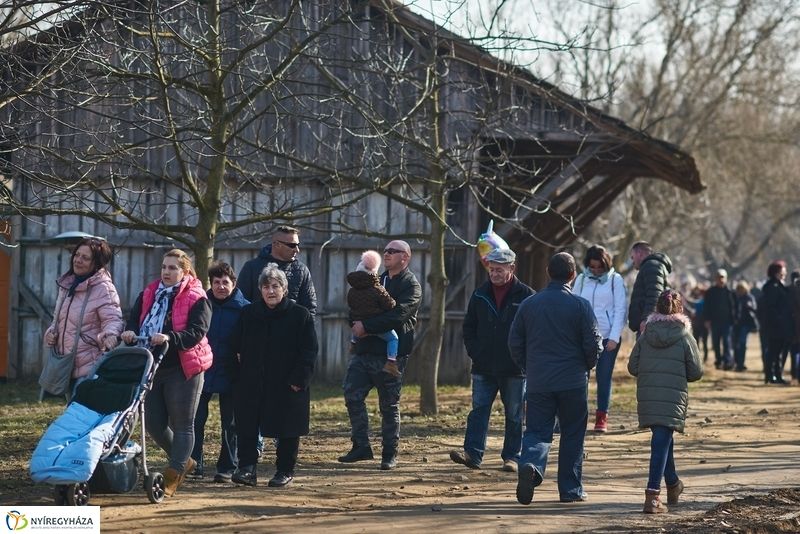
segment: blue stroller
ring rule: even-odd
[[[30,475],[34,482],[54,485],[54,498],[57,505],[85,506],[93,493],[126,493],[132,491],[143,475],[143,487],[151,503],[160,503],[164,497],[164,478],[161,473],[149,471],[146,463],[144,404],[159,363],[147,348],[120,346],[104,354],[89,377],[76,385],[73,397],[63,414],[48,427],[33,453],[30,463]],[[131,440],[138,418],[141,422],[141,446]]]

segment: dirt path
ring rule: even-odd
[[[450,462],[447,453],[461,444],[461,430],[436,428],[436,420],[404,416],[400,468],[390,472],[377,471],[377,461],[342,466],[334,458],[348,447],[346,427],[324,438],[310,437],[302,442],[298,477],[289,489],[271,490],[264,484],[272,473],[269,465],[260,466],[261,487],[247,488],[205,480],[187,482],[175,497],[153,506],[139,489],[128,495],[94,496],[91,503],[101,506],[103,532],[177,532],[181,531],[296,532],[468,531],[543,532],[687,531],[692,524],[701,531],[722,530],[738,515],[729,509],[707,513],[720,503],[797,485],[800,475],[800,387],[763,386],[756,369],[743,373],[720,372],[711,368],[703,380],[712,386],[692,389],[687,433],[676,440],[676,462],[687,487],[683,501],[664,516],[652,517],[641,514],[649,457],[649,432],[637,430],[634,411],[613,414],[611,431],[604,435],[588,434],[584,474],[588,503],[559,504],[555,480],[555,444],[548,473],[531,506],[520,506],[515,499],[516,475],[500,472],[499,452],[502,437],[494,431],[483,468],[473,472]],[[787,531],[797,530],[797,500],[769,496],[786,504]],[[464,395],[442,399],[442,404],[468,402]],[[741,507],[739,517],[760,514]],[[43,494],[31,504],[51,504]],[[769,500],[761,509],[772,510]]]
[[[480,471],[470,471],[450,463],[446,452],[460,445],[460,434],[447,439],[412,438],[431,434],[420,429],[425,421],[404,420],[404,440],[399,469],[391,472],[377,471],[377,461],[344,466],[334,460],[347,446],[346,433],[323,440],[310,438],[303,442],[301,456],[306,458],[294,484],[288,489],[246,488],[203,481],[189,481],[175,497],[158,506],[149,505],[141,493],[93,498],[93,504],[101,504],[103,531],[226,531],[377,532],[390,530],[460,532],[467,530],[509,532],[640,531],[663,528],[669,530],[699,522],[710,530],[725,528],[729,511],[723,510],[714,517],[699,517],[716,505],[751,495],[796,485],[800,477],[800,387],[763,386],[756,370],[734,374],[709,369],[704,380],[714,386],[693,390],[687,433],[676,442],[676,462],[687,487],[684,501],[665,516],[651,517],[640,514],[649,458],[649,432],[636,430],[634,413],[616,414],[607,435],[588,435],[584,473],[589,502],[576,504],[559,504],[553,469],[536,493],[534,503],[526,507],[515,503],[515,475],[501,472],[499,459],[489,456]],[[488,445],[493,452],[500,449],[500,437],[495,434]],[[272,473],[263,465],[259,474],[265,481]]]

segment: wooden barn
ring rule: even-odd
[[[281,104],[287,116],[251,120],[240,130],[245,137],[289,123],[293,126],[271,136],[269,166],[245,179],[230,171],[219,211],[224,221],[214,239],[214,257],[230,262],[237,271],[268,242],[272,228],[283,222],[301,227],[301,259],[310,268],[318,294],[318,331],[322,342],[318,378],[339,381],[346,365],[348,340],[345,276],[365,248],[381,248],[389,236],[407,237],[414,250],[411,267],[423,284],[424,298],[419,330],[424,333],[432,293],[425,282],[431,271],[430,216],[410,208],[406,198],[417,193],[411,184],[399,185],[375,171],[368,178],[383,184],[374,191],[364,182],[362,197],[341,207],[303,217],[286,208],[313,200],[335,205],[329,171],[313,173],[313,162],[334,160],[323,144],[332,136],[337,137],[338,174],[350,176],[375,163],[367,160],[383,149],[387,155],[377,167],[401,175],[413,166],[391,158],[404,149],[373,146],[379,136],[358,135],[380,122],[357,117],[352,100],[340,101],[345,81],[365,89],[355,72],[356,57],[404,57],[403,68],[413,70],[414,61],[446,62],[448,67],[437,72],[443,88],[435,93],[443,117],[440,153],[448,153],[475,174],[535,192],[513,206],[484,189],[481,197],[465,186],[447,189],[448,237],[444,245],[447,274],[446,326],[438,378],[444,383],[468,383],[469,363],[462,344],[461,323],[472,289],[485,278],[473,244],[495,214],[504,215],[495,228],[519,254],[519,277],[537,289],[545,283],[544,265],[553,251],[572,242],[634,179],[660,179],[692,193],[703,189],[693,159],[679,148],[646,135],[537,79],[528,71],[506,63],[396,3],[385,0],[351,3],[359,6],[357,15],[319,31],[326,44],[315,53],[331,49],[337,62],[330,68],[297,60],[296,75]],[[36,376],[42,367],[42,334],[51,320],[56,293],[54,280],[68,269],[70,255],[61,234],[78,231],[108,239],[116,251],[110,270],[126,313],[145,284],[158,276],[161,256],[169,247],[187,248],[166,233],[133,226],[117,228],[118,215],[94,216],[113,211],[106,194],[118,185],[88,191],[79,198],[47,193],[22,170],[35,167],[41,175],[44,164],[30,144],[14,152],[10,175],[15,196],[21,204],[63,210],[56,214],[10,215],[5,241],[16,246],[0,250],[0,294],[10,297],[0,308],[0,347],[8,347],[7,357],[0,353],[0,375],[15,378]],[[175,159],[167,156],[168,146],[134,154],[133,158],[116,170],[128,180],[124,195],[113,189],[115,202],[126,195],[140,204],[139,213],[164,225],[201,225],[191,194],[165,177],[175,170]],[[25,139],[43,139],[69,125],[99,120],[84,110],[59,111],[36,123],[36,131]],[[332,107],[306,121],[300,119],[299,92]],[[359,102],[393,93],[391,76],[367,87]],[[274,213],[281,207],[280,215],[237,228],[235,222],[259,213]],[[348,110],[347,127],[328,123],[334,108]],[[14,109],[15,124],[23,124],[30,109],[20,105]],[[274,153],[290,141],[301,147],[286,157]],[[486,115],[487,102],[493,102],[492,120],[478,120],[477,109]],[[430,163],[417,144],[411,157]],[[24,137],[4,134],[6,145]],[[94,181],[113,182],[99,171]],[[149,170],[147,174],[129,172],[137,166]],[[83,176],[76,165],[65,172]],[[444,174],[456,177],[455,163]],[[83,133],[71,136],[75,147]],[[509,160],[519,172],[508,172]],[[433,50],[427,58],[419,50]],[[415,181],[427,187],[424,177]]]

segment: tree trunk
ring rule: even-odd
[[[445,209],[446,204],[444,191],[439,190],[432,195],[431,207],[436,213],[431,219],[432,224],[430,246],[431,255],[430,268],[427,280],[432,292],[429,323],[422,349],[420,372],[420,412],[424,415],[432,415],[438,413],[437,385],[439,361],[444,333],[445,321],[446,288],[448,283],[444,259],[446,227],[444,223],[446,214]]]
[[[194,251],[196,272],[204,287],[208,288],[210,284],[207,274],[210,265],[214,258],[215,244],[224,187],[224,180],[228,164],[226,153],[226,143],[228,139],[229,122],[226,116],[226,94],[223,81],[224,77],[221,67],[223,54],[219,38],[221,32],[220,1],[216,0],[207,3],[209,21],[211,21],[206,34],[208,41],[210,67],[207,81],[208,101],[212,116],[212,123],[209,140],[213,151],[210,157],[209,168],[205,181],[205,186],[198,208],[198,223],[194,231],[195,243]]]

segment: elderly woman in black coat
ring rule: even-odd
[[[232,482],[253,486],[257,484],[257,446],[259,430],[263,436],[277,438],[277,471],[267,485],[271,487],[284,487],[292,481],[298,453],[300,437],[309,433],[310,403],[309,384],[317,356],[318,346],[313,319],[308,310],[287,297],[287,277],[276,264],[270,263],[263,269],[258,281],[261,298],[244,308],[232,340],[233,352],[239,355],[239,378],[235,386],[235,416],[238,438],[239,469],[233,474]]]

